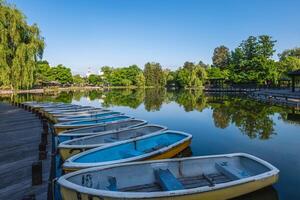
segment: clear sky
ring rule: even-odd
[[[14,4],[25,13],[30,24],[37,23],[41,30],[46,43],[44,58],[49,61],[51,65],[63,64],[71,68],[74,73],[85,73],[90,68],[95,71],[105,65],[118,67],[136,64],[143,68],[144,64],[149,61],[161,62],[162,67],[175,68],[187,61],[197,62],[201,60],[207,63],[211,63],[211,56],[215,47],[223,44],[233,50],[239,43],[250,35],[268,34],[278,41],[276,47],[278,53],[285,49],[300,46],[300,0],[6,0]]]

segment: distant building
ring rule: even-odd
[[[86,72],[86,77],[88,77],[92,74],[93,74],[90,69],[89,67],[87,74]]]

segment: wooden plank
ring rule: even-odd
[[[22,199],[24,195],[35,194],[37,200],[47,199],[48,181],[50,173],[51,161],[51,135],[48,136],[48,140],[49,144],[47,146],[48,153],[47,160],[43,160],[43,185],[31,186],[31,168],[32,162],[38,161],[38,146],[41,140],[42,126],[38,117],[31,113],[19,108],[14,107],[4,103],[0,103],[0,137],[1,135],[0,145],[0,199],[12,200],[18,199]]]

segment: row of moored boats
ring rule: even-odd
[[[61,103],[24,102],[22,105],[31,110],[38,113],[54,124],[54,136],[58,142],[57,147],[60,157],[63,162],[62,168],[65,175],[61,176],[58,181],[62,198],[66,200],[79,199],[167,199],[177,200],[182,199],[196,200],[227,199],[245,194],[273,184],[278,180],[279,170],[267,162],[251,155],[242,153],[181,158],[172,158],[190,146],[192,135],[184,132],[169,130],[164,126],[149,123],[141,119],[136,119],[123,113],[102,108]]]

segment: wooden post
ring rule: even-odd
[[[43,132],[41,135],[41,143],[46,144],[48,144],[47,135],[48,134]]]
[[[292,92],[295,92],[295,76],[292,76]]]
[[[42,161],[37,161],[39,162],[34,162],[32,165],[32,185],[35,186],[33,185],[38,185],[42,184]]]
[[[40,161],[43,160],[47,159],[47,151],[39,151],[39,159]]]

